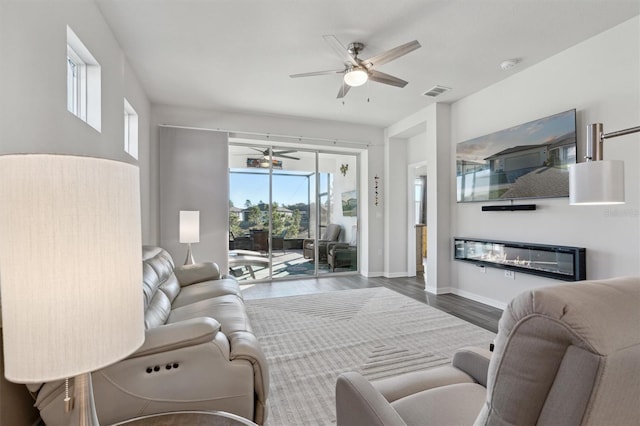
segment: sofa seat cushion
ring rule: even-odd
[[[221,331],[228,336],[237,331],[252,331],[245,308],[243,300],[239,297],[235,295],[223,295],[185,305],[172,310],[167,321],[167,324],[200,317],[211,317],[218,321],[221,325]]]
[[[216,297],[227,295],[234,295],[240,297],[242,297],[239,285],[235,279],[218,279],[216,280],[206,281],[182,287],[180,292],[172,304],[172,308],[174,309],[200,301]]]
[[[486,389],[481,385],[474,383],[461,383],[423,391],[400,399],[390,404],[396,411],[408,426],[439,425],[472,425],[479,413],[485,401]]]

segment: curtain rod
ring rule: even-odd
[[[369,147],[371,144],[367,142],[363,142],[340,139],[334,139],[311,137],[285,135],[269,133],[248,132],[242,131],[235,131],[218,128],[204,128],[166,124],[159,124],[160,127],[176,128],[194,130],[211,131],[215,131],[228,133],[230,137],[268,141],[272,138],[279,142],[293,142],[302,143],[317,142],[330,143],[334,145],[354,145],[360,147]]]

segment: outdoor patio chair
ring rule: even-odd
[[[341,231],[341,225],[337,224],[329,224],[325,230],[323,235],[318,241],[318,259],[320,263],[327,263],[327,244],[331,242],[337,242],[339,239]],[[315,260],[315,239],[305,239],[303,242],[303,257]]]

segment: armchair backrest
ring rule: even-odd
[[[521,294],[510,303],[501,318],[493,356],[489,366],[486,403],[476,421],[475,425],[496,424],[539,425],[634,424],[640,416],[640,288],[640,277],[592,281],[542,288]]]
[[[329,224],[325,230],[321,238],[321,240],[326,241],[338,241],[340,236],[341,230],[341,225],[337,224]]]

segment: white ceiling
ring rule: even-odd
[[[436,101],[421,95],[437,83],[454,89],[436,99],[443,102],[452,102],[499,81],[640,13],[640,0],[96,0],[101,10],[153,103],[209,109],[284,115],[358,123],[385,127]],[[421,43],[421,48],[377,69],[409,81],[403,89],[371,82],[350,91],[343,102],[336,99],[341,82],[341,75],[290,79],[289,74],[341,68],[342,62],[321,37],[333,33],[344,45],[357,40],[366,46],[360,57],[366,58],[415,39]],[[520,65],[507,71],[501,70],[499,63],[509,58],[521,58]]]

